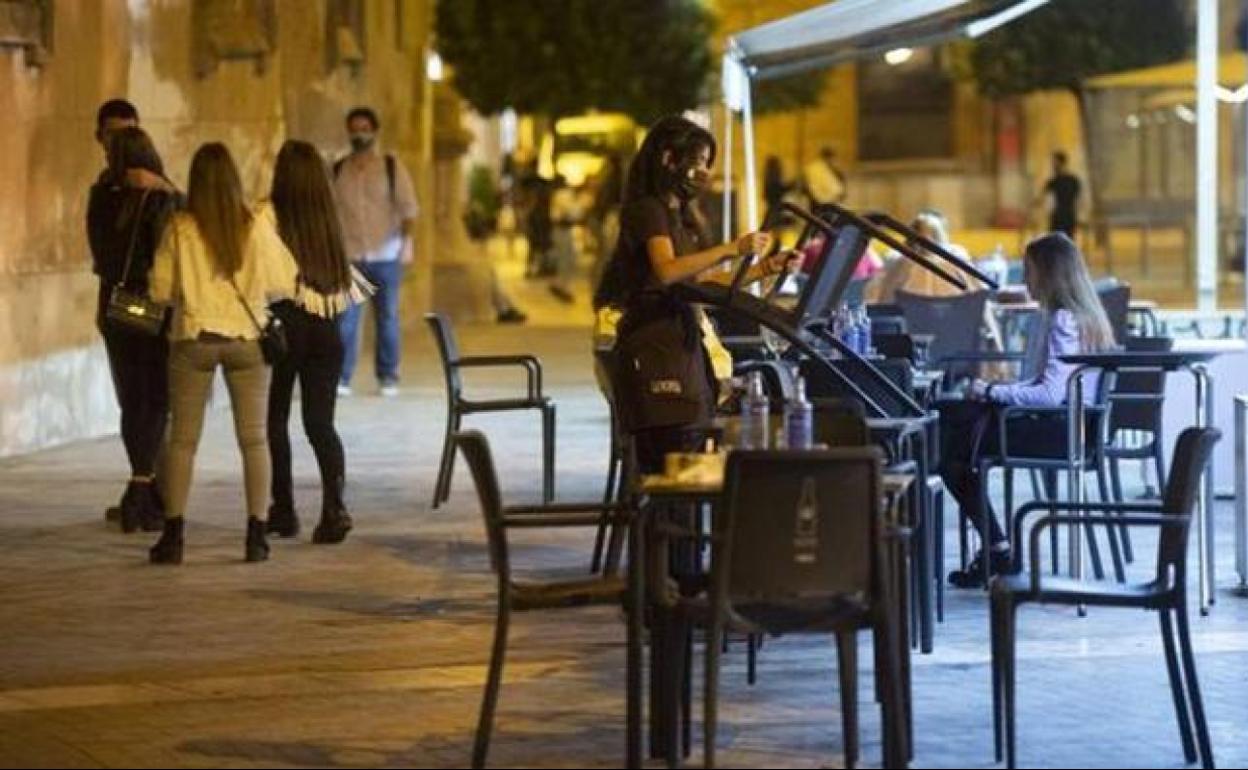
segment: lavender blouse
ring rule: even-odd
[[[1079,354],[1082,349],[1079,330],[1074,314],[1064,308],[1046,315],[1042,322],[1042,329],[1047,339],[1047,344],[1034,346],[1031,354],[1025,363],[1025,370],[1037,373],[1031,380],[997,384],[992,387],[990,395],[992,401],[1009,405],[1026,406],[1058,406],[1065,402],[1069,378],[1077,367],[1060,361],[1060,356]],[[1092,374],[1085,379],[1084,402],[1094,401],[1099,375]]]

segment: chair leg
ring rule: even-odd
[[[1016,605],[1011,601],[1006,601],[1003,608],[1001,620],[1002,640],[1002,665],[1004,722],[1007,767],[1011,770],[1017,767],[1016,738],[1015,684],[1016,680]]]
[[[510,611],[506,597],[500,595],[495,635],[488,676],[480,713],[474,747],[472,764],[473,768],[481,768],[485,766],[504,663]]]
[[[751,686],[755,685],[757,680],[757,664],[758,636],[750,633],[747,637],[747,684]]]
[[[1199,749],[1202,767],[1208,770],[1212,770],[1215,765],[1197,674],[1191,642],[1186,604],[1177,607],[1176,614],[1179,646]]]
[[[1087,549],[1094,576],[1096,580],[1103,580],[1105,576],[1104,567],[1101,557],[1099,543],[1096,537],[1096,533],[1094,525],[1090,522],[1085,522],[1084,529]],[[1082,475],[1078,481],[1079,485],[1083,483]]]
[[[616,439],[613,431],[607,479],[604,490],[603,501],[604,505],[609,504],[614,501],[619,465],[619,451]],[[593,552],[591,559],[591,573],[596,573],[602,568],[608,528],[607,516],[604,514],[598,525]]]
[[[855,768],[859,756],[858,701],[857,631],[849,631],[836,634],[842,720],[845,767],[851,770]]]
[[[1120,548],[1119,537],[1122,530],[1126,529],[1125,525],[1116,525],[1108,522],[1104,525],[1110,549],[1116,581],[1124,584],[1126,580],[1122,553]],[[1101,502],[1110,502],[1108,483],[1104,463],[1100,463],[1095,471],[1098,484],[1098,492]]]
[[[435,485],[432,507],[436,508],[449,498],[449,492],[455,457],[455,448],[453,442],[453,434],[459,430],[461,423],[461,416],[455,406],[451,405],[448,412],[447,425],[443,449],[440,461],[439,472]]]
[[[999,763],[1003,757],[1002,716],[1002,640],[1001,619],[1003,603],[999,597],[993,597],[990,604],[990,637],[992,704],[992,716],[994,760]]]
[[[1112,493],[1114,502],[1123,502],[1125,498],[1121,481],[1121,460],[1116,457],[1110,457],[1108,462]],[[1123,525],[1120,529],[1120,535],[1125,563],[1134,563],[1134,557],[1130,533],[1130,527]]]
[[[556,418],[555,404],[548,404],[542,409],[543,423],[543,502],[548,503],[553,501],[555,496]]]
[[[1059,533],[1057,527],[1049,527],[1051,572],[1055,575],[1059,574]],[[1045,499],[1051,501],[1056,500],[1057,490],[1057,471],[1045,470],[1042,475]]]
[[[1163,608],[1158,612],[1169,680],[1185,759],[1189,764],[1195,762],[1198,758],[1193,737],[1186,694],[1175,646],[1174,630],[1169,608]]]
[[[713,611],[713,615],[706,646],[704,706],[704,722],[703,731],[704,747],[703,751],[704,767],[715,768],[715,749],[717,730],[719,671],[720,663],[721,647],[725,638],[718,612]]]
[[[933,532],[935,536],[935,553],[932,578],[935,582],[936,604],[936,612],[937,622],[944,623],[944,601],[945,593],[943,573],[945,554],[944,503],[944,491],[943,484],[936,489],[933,496],[932,507],[934,518]]]

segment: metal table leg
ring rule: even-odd
[[[1235,416],[1235,525],[1236,567],[1239,577],[1238,593],[1248,596],[1248,395],[1237,395],[1234,400]]]
[[[1196,518],[1195,522],[1198,540],[1199,606],[1201,615],[1207,615],[1214,601],[1215,573],[1214,539],[1213,530],[1214,519],[1213,510],[1213,470],[1211,462],[1204,472],[1201,493],[1197,496]],[[1195,422],[1197,427],[1209,426],[1212,415],[1213,394],[1212,381],[1205,366],[1197,364],[1187,367],[1194,378],[1196,403]]]
[[[1085,433],[1085,409],[1083,401],[1083,377],[1088,372],[1093,370],[1089,367],[1080,367],[1073,372],[1068,382],[1067,398],[1068,408],[1068,455],[1070,463],[1068,469],[1068,498],[1071,504],[1076,507],[1076,515],[1082,515],[1077,507],[1083,503],[1083,489],[1082,478],[1086,438]],[[1071,525],[1069,530],[1070,574],[1073,579],[1081,581],[1083,574],[1082,535],[1082,525]],[[1084,607],[1079,607],[1079,613],[1084,615]]]

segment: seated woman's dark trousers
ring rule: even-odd
[[[993,512],[985,486],[987,482],[986,473],[981,477],[979,466],[981,458],[997,453],[999,449],[994,405],[984,402],[961,401],[940,404],[941,457],[940,474],[947,488],[956,500],[961,512],[980,534],[981,541],[993,546],[1008,540]]]
[[[984,542],[992,546],[1005,542],[1007,537],[996,518],[989,500],[986,474],[981,476],[980,464],[983,459],[999,455],[1001,451],[997,412],[1004,405],[970,401],[950,401],[937,404],[940,413],[941,453],[940,472],[947,488],[957,501],[962,513],[976,528]],[[1064,414],[1031,413],[1012,416],[1006,422],[1006,438],[1011,455],[1017,457],[1060,459],[1067,456],[1067,421]],[[1087,427],[1090,436],[1097,430],[1097,417],[1089,413]]]

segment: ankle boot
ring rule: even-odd
[[[178,564],[182,563],[184,539],[183,541],[184,521],[182,517],[164,519],[162,535],[155,545],[149,550],[149,561],[154,564]]]
[[[128,483],[120,503],[120,513],[119,518],[122,531],[128,534],[138,530],[142,522],[147,494],[147,485],[133,480]]]
[[[139,524],[143,531],[148,532],[162,531],[165,515],[165,508],[158,489],[154,483],[145,484],[144,504],[141,509],[140,520]]]
[[[293,506],[274,503],[268,508],[267,533],[286,538],[296,537],[300,530],[299,520]]]
[[[338,507],[323,510],[321,518],[313,533],[312,540],[313,544],[337,544],[343,541],[353,526],[353,521],[344,508]]]
[[[247,523],[247,531],[245,549],[245,562],[258,562],[268,560],[270,550],[266,536],[266,522],[254,517],[249,517]]]

